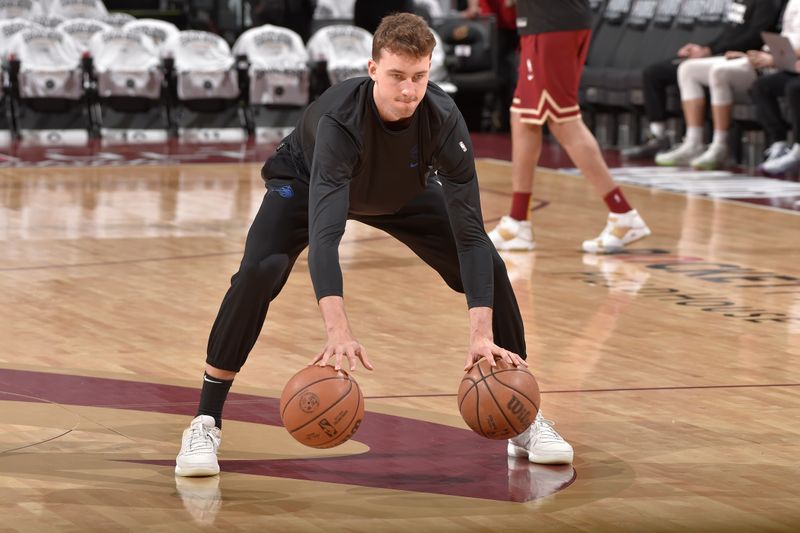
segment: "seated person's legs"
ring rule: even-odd
[[[747,58],[739,58],[715,64],[711,69],[709,76],[709,84],[714,130],[712,142],[702,154],[690,162],[692,167],[698,169],[711,170],[727,166],[729,152],[728,147],[728,133],[730,126],[733,106],[736,95],[746,95],[747,91],[756,79],[755,69],[751,66]]]
[[[782,72],[774,75],[765,77],[757,82],[758,88],[754,87],[753,96],[759,118],[767,131],[768,140],[772,143],[767,151],[768,159],[760,167],[763,172],[772,175],[777,175],[796,172],[800,169],[800,75]],[[789,148],[781,149],[780,142],[785,141],[787,125],[778,100],[781,95],[781,89],[786,99],[794,144]]]
[[[651,159],[658,153],[669,148],[669,142],[666,134],[667,108],[667,88],[677,84],[677,77],[678,63],[671,59],[650,65],[643,70],[642,75],[645,110],[645,114],[650,124],[650,128],[648,138],[644,144],[626,149],[622,151],[622,156],[629,159]]]
[[[669,151],[658,154],[655,160],[658,165],[669,166],[682,166],[687,165],[704,151],[703,142],[703,126],[705,114],[705,94],[704,89],[709,83],[709,75],[712,67],[727,60],[723,57],[711,57],[685,60],[678,68],[678,80],[684,116],[687,128],[685,137],[682,143]]]

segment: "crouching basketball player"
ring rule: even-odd
[[[484,358],[500,357],[510,364],[525,365],[526,351],[522,319],[504,264],[484,230],[478,186],[470,138],[463,119],[451,98],[427,80],[435,40],[423,18],[408,13],[384,17],[374,36],[368,77],[350,79],[329,89],[306,109],[297,127],[277,148],[261,170],[268,191],[247,235],[243,259],[220,308],[210,334],[203,385],[197,415],[184,433],[175,471],[178,476],[206,476],[218,474],[217,450],[220,444],[223,404],[233,381],[259,336],[270,303],[282,289],[299,254],[309,246],[309,269],[328,337],[324,347],[312,363],[324,365],[333,360],[338,369],[346,358],[352,371],[359,360],[366,369],[373,369],[366,351],[353,335],[345,311],[338,247],[349,218],[382,230],[399,240],[439,273],[450,288],[466,294],[471,336],[465,366]],[[531,428],[508,443],[509,454],[540,463],[571,463],[573,448],[553,430],[552,423],[538,416]]]

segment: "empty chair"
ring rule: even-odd
[[[271,25],[250,29],[240,36],[233,48],[233,54],[245,56],[249,64],[249,103],[254,104],[307,105],[309,97],[309,79],[308,54],[299,35],[291,30]]]
[[[113,27],[121,28],[126,24],[132,21],[136,20],[136,17],[127,13],[111,13],[97,18],[107,24]]]
[[[0,0],[0,19],[25,18],[30,18],[43,14],[40,4],[34,0]]]
[[[131,142],[165,142],[168,136],[168,113],[162,93],[164,77],[158,46],[143,32],[112,28],[95,35],[90,42],[90,51],[94,59],[99,109],[100,133],[104,143]]]
[[[66,19],[75,18],[100,18],[109,14],[102,0],[49,0],[48,12],[55,16],[59,16]]]
[[[12,138],[13,125],[9,118],[11,109],[9,78],[6,71],[7,48],[13,36],[18,32],[31,27],[35,26],[31,21],[20,18],[6,19],[0,21],[0,61],[3,65],[2,77],[0,77],[0,146],[8,146]]]
[[[449,80],[458,90],[454,98],[469,128],[478,131],[488,126],[487,115],[482,112],[488,101],[492,101],[497,97],[499,89],[498,77],[499,68],[496,19],[492,17],[480,17],[470,20],[459,18],[443,19],[435,28],[441,38],[446,57]]]
[[[69,35],[80,45],[81,51],[87,51],[90,40],[96,33],[111,29],[110,26],[98,20],[83,18],[72,18],[65,21],[58,25],[57,29]]]
[[[159,51],[163,51],[166,41],[171,37],[178,34],[180,30],[172,23],[161,20],[144,18],[146,19],[137,19],[127,22],[122,28],[126,30],[143,33],[149,37],[159,49]]]
[[[307,45],[309,55],[311,62],[324,64],[330,84],[334,84],[353,77],[367,75],[367,67],[372,51],[372,34],[361,28],[351,25],[332,25],[321,28],[312,36]]]
[[[236,71],[234,67],[235,60],[227,43],[220,37],[209,32],[190,30],[181,32],[167,41],[166,49],[174,59],[177,78],[177,94],[179,99],[235,98],[239,96],[239,90]]]
[[[249,87],[248,92],[249,113],[252,118],[256,139],[260,142],[270,142],[279,140],[289,133],[299,118],[303,108],[309,101],[310,76],[307,52],[299,34],[288,29],[270,25],[265,25],[248,31],[241,35],[235,44],[233,50],[236,57],[245,57],[249,65],[248,72]]]
[[[165,52],[174,59],[176,104],[175,117],[179,135],[182,139],[192,141],[240,141],[245,138],[244,121],[239,108],[240,92],[234,58],[227,43],[219,36],[208,32],[188,30],[171,37],[165,44]]]
[[[8,46],[8,54],[14,54],[19,61],[19,71],[14,80],[19,96],[19,103],[15,106],[17,125],[24,140],[29,140],[37,144],[85,144],[91,126],[83,88],[83,73],[79,46],[69,35],[54,29],[35,27],[21,30],[13,36]]]

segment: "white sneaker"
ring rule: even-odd
[[[728,162],[728,148],[725,144],[719,143],[711,143],[708,147],[701,155],[691,160],[690,165],[693,168],[699,170],[716,170],[726,167]]]
[[[786,151],[783,155],[769,159],[762,164],[760,168],[763,172],[769,175],[778,175],[795,172],[800,168],[800,145],[795,144],[791,149]]]
[[[497,226],[487,234],[498,251],[530,251],[535,249],[535,245],[532,227],[530,221],[519,221],[509,216],[503,216]]]
[[[215,426],[215,421],[213,417],[206,415],[200,415],[193,419],[188,428],[183,432],[181,449],[176,458],[175,475],[191,477],[200,476],[212,476],[218,474],[220,470],[217,458],[217,453],[221,440],[221,430]]]
[[[588,253],[616,253],[620,251],[627,245],[650,235],[651,231],[635,209],[623,214],[609,213],[606,226],[599,236],[592,240],[582,242],[582,250]]]
[[[542,418],[540,411],[536,416],[534,423],[520,435],[508,440],[507,454],[512,457],[527,457],[530,462],[541,464],[570,464],[573,460],[573,448],[552,427],[555,422]]]
[[[195,523],[206,526],[213,524],[222,504],[222,495],[219,486],[219,476],[196,478],[175,476],[176,490],[182,501],[186,510],[190,515]]]
[[[692,160],[698,157],[704,152],[704,148],[702,144],[696,144],[690,143],[685,140],[676,147],[668,151],[656,155],[655,160],[656,164],[662,166],[688,166]]]

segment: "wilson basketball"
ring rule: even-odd
[[[364,415],[364,400],[359,387],[355,380],[343,370],[338,372],[331,366],[322,367],[314,365],[306,367],[293,376],[284,387],[280,400],[280,415],[284,426],[295,439],[301,443],[314,448],[329,448],[339,445],[351,438],[358,428]]]
[[[461,382],[458,393],[458,402],[460,413],[469,427],[481,436],[492,439],[506,439],[514,437],[526,430],[534,420],[540,406],[540,391],[535,378],[526,368],[510,365],[500,358],[496,360],[496,367],[492,367],[487,360],[483,359],[467,372]]]

